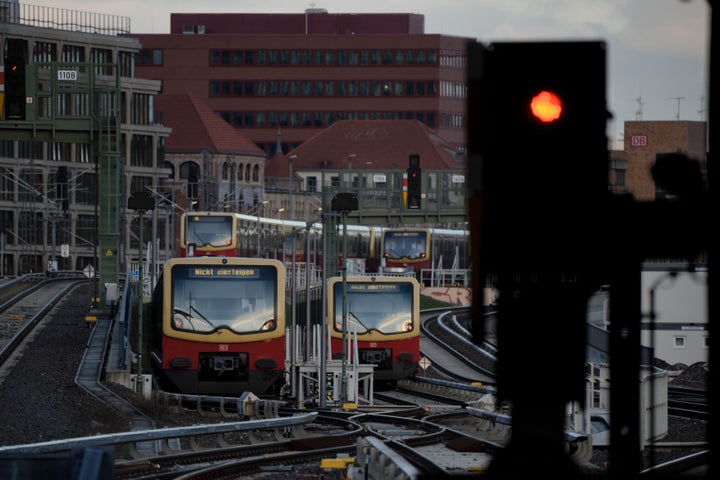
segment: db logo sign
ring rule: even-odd
[[[631,146],[634,147],[643,147],[647,146],[647,136],[643,135],[639,135],[637,136],[632,136],[631,139]]]

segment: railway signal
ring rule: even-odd
[[[4,118],[7,120],[25,120],[25,106],[26,102],[25,87],[25,76],[26,66],[24,61],[21,57],[13,56],[5,57],[4,66],[5,113]]]
[[[487,278],[493,278],[498,292],[498,340],[503,346],[497,357],[498,395],[513,402],[513,439],[503,455],[498,455],[490,469],[495,472],[527,474],[528,458],[540,458],[554,465],[554,470],[570,474],[574,467],[563,451],[563,409],[568,401],[583,398],[585,345],[585,321],[587,298],[607,267],[603,237],[606,233],[601,223],[608,203],[608,171],[605,44],[599,41],[562,42],[504,42],[488,44],[473,43],[468,46],[468,126],[469,130],[468,193],[473,259],[473,286],[485,285]],[[554,373],[561,381],[552,385],[536,376],[527,379],[526,358],[541,358],[555,367]],[[484,335],[482,288],[473,288],[473,330],[478,344]],[[537,314],[546,306],[552,306],[552,321],[542,321]],[[551,393],[538,400],[531,392],[550,389]],[[572,341],[559,344],[558,338],[568,338]]]
[[[409,155],[409,166],[407,170],[407,209],[421,209],[422,189],[421,181],[422,177],[422,173],[419,162],[419,155]]]
[[[488,269],[508,268],[524,271],[576,269],[587,260],[587,253],[597,235],[597,214],[603,209],[607,199],[607,152],[606,123],[609,115],[606,106],[605,43],[598,41],[571,42],[513,42],[471,45],[470,93],[469,100],[470,153],[469,170],[471,196],[482,197],[481,232],[478,236],[484,244],[478,251],[494,252],[480,260],[489,262]]]

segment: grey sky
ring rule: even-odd
[[[678,116],[682,120],[707,120],[708,47],[710,11],[708,0],[375,0],[353,1],[345,0],[306,2],[295,0],[274,0],[268,3],[246,0],[109,0],[99,3],[93,0],[67,0],[61,7],[130,17],[133,33],[165,33],[169,31],[170,13],[212,12],[217,13],[301,13],[307,8],[324,8],[331,13],[417,13],[425,16],[425,32],[472,37],[479,41],[596,39],[608,41],[608,108],[614,117],[607,127],[610,138],[620,140],[624,121],[642,120],[675,120]],[[48,0],[34,0],[35,5],[57,6],[56,2]]]

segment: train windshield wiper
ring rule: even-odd
[[[192,305],[190,305],[190,310],[199,316],[202,320],[206,322],[207,324],[212,325],[212,322],[205,317],[197,308]]]
[[[369,331],[368,327],[352,312],[348,311],[349,318],[348,327],[355,326],[357,329],[357,333],[365,333]]]

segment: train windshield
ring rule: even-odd
[[[346,292],[347,315],[346,320],[347,332],[361,334],[375,331],[385,334],[405,333],[413,330],[413,299],[414,291],[412,283],[394,282],[348,282]],[[335,310],[334,314],[336,331],[342,332],[343,306],[342,282],[336,282],[334,286],[334,296]]]
[[[406,259],[419,259],[428,257],[426,249],[428,236],[428,231],[385,231],[383,237],[383,256],[387,259],[393,260]]]
[[[277,268],[270,266],[235,266],[213,265],[194,266],[190,265],[176,265],[172,272],[172,292],[171,299],[172,325],[175,330],[209,333],[221,329],[227,329],[239,334],[263,332],[275,330],[278,326],[277,321],[276,303]]]
[[[198,247],[210,246],[217,247],[227,246],[232,244],[233,235],[232,218],[229,216],[220,216],[192,215],[190,214],[186,216],[185,233],[185,244],[194,244]]]

